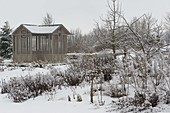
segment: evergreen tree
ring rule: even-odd
[[[11,58],[12,54],[12,36],[11,38],[10,34],[12,31],[12,29],[10,27],[8,22],[5,22],[4,26],[1,28],[0,29],[1,29],[0,36],[0,40],[1,38],[0,43],[0,56],[4,58]]]

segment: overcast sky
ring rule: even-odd
[[[10,24],[12,28],[14,28],[19,25],[23,23],[41,24],[43,20],[43,18],[46,14],[47,12],[51,14],[55,20],[55,23],[61,23],[65,25],[69,30],[79,28],[81,29],[83,33],[86,33],[94,28],[95,22],[96,21],[100,21],[100,17],[106,15],[107,7],[107,0],[0,0],[0,26],[2,26],[5,21],[9,21]],[[133,18],[132,17],[136,16],[138,17],[145,13],[152,13],[152,15],[160,20],[164,18],[167,12],[170,12],[170,0],[119,0],[122,5],[122,9],[126,18],[129,20]]]

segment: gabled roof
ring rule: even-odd
[[[12,34],[16,32],[14,31],[18,31],[16,30],[22,26],[24,27],[33,34],[51,34],[56,30],[61,27],[62,27],[66,30],[66,34],[68,35],[72,34],[61,24],[57,24],[49,25],[38,25],[26,24],[22,24],[14,30]]]
[[[35,34],[50,34],[54,32],[54,31],[60,27],[59,24],[55,25],[32,25],[24,24],[22,25],[32,33]]]

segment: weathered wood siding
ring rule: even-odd
[[[13,60],[16,62],[28,62],[32,61],[32,57],[31,53],[32,55],[31,46],[32,46],[30,42],[32,40],[31,37],[32,39],[32,34],[25,28],[22,26],[20,26],[13,34],[13,43],[14,41],[13,46]],[[26,34],[22,35],[24,34],[22,34],[23,30]],[[26,43],[21,43],[24,41]],[[24,46],[25,48],[22,47]]]
[[[13,58],[14,62],[29,62],[41,60],[43,61],[54,62],[63,62],[65,55],[67,51],[67,36],[65,28],[61,27],[55,31],[51,34],[33,34],[24,27],[21,25],[13,34]],[[47,43],[44,47],[42,44],[42,43]],[[33,45],[33,43],[35,44],[36,43],[36,47],[34,48],[35,45]],[[24,35],[23,36],[23,31],[26,34]],[[44,42],[44,38],[46,38],[45,40]],[[43,47],[40,47],[41,45]],[[32,41],[37,41],[35,42]],[[38,45],[39,47],[37,47]]]

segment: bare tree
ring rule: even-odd
[[[106,19],[102,19],[103,25],[99,25],[99,23],[97,23],[97,26],[98,32],[96,32],[96,35],[98,35],[99,39],[100,42],[108,46],[110,46],[110,48],[112,48],[114,54],[116,51],[117,39],[120,38],[118,34],[119,34],[118,29],[120,29],[122,17],[121,9],[119,4],[118,0],[111,0],[111,4],[108,0],[108,9],[109,7],[108,13]]]
[[[43,24],[45,25],[49,25],[54,24],[54,20],[51,14],[47,13],[45,17],[43,17]]]
[[[132,39],[130,41],[131,48],[136,51],[140,51],[147,56],[147,59],[149,59],[159,52],[160,48],[164,47],[163,46],[161,38],[163,34],[163,30],[162,25],[160,25],[158,24],[156,19],[151,17],[153,16],[151,15],[144,15],[139,19],[135,18],[132,22],[129,27],[130,31],[128,36],[131,37],[128,39]]]
[[[167,14],[165,18],[165,28],[168,30],[170,30],[170,12],[168,13]]]
[[[75,29],[77,30],[71,30],[71,33],[74,35],[71,35],[68,39],[68,52],[77,52],[75,53],[79,52],[83,52],[84,44],[85,44],[84,40],[83,35],[80,29]]]
[[[166,43],[169,44],[170,44],[170,12],[168,12],[166,16],[164,22],[165,20],[164,25],[166,31],[164,37],[163,37]]]

